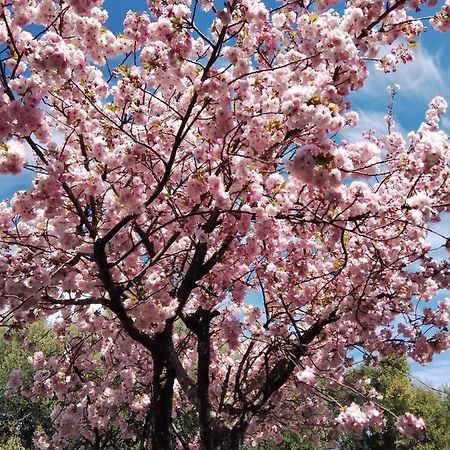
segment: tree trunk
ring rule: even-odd
[[[212,319],[220,314],[218,311],[209,311],[199,307],[196,312],[191,315],[186,317],[185,321],[190,330],[194,332],[197,337],[197,382],[196,386],[197,390],[200,443],[201,450],[215,450],[218,448],[214,437],[213,425],[211,419],[211,407],[209,394],[210,378],[211,349],[210,338],[210,324]]]
[[[173,393],[175,374],[168,361],[167,353],[168,345],[168,341],[171,337],[172,329],[169,324],[164,330],[155,337],[155,346],[152,351],[153,369],[153,379],[151,385],[151,401],[144,427],[141,443],[141,450],[171,450],[174,448],[172,444],[172,423]]]
[[[240,424],[235,426],[233,429],[229,430],[226,434],[222,434],[220,437],[216,435],[215,438],[215,445],[214,450],[238,450],[242,448],[244,441],[246,431],[248,427],[248,423],[245,421]]]
[[[209,375],[210,362],[209,321],[198,334],[198,344],[197,348],[198,354],[198,368],[197,391],[199,402],[199,416],[200,434],[201,450],[215,450],[210,412],[209,387],[210,382]]]

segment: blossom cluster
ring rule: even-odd
[[[379,428],[383,426],[384,422],[381,412],[372,404],[365,405],[362,407],[352,402],[347,408],[346,406],[336,419],[336,423],[346,432],[357,433],[361,434],[364,429],[369,427],[374,428]]]
[[[417,417],[410,413],[406,413],[398,417],[396,424],[397,428],[406,436],[410,438],[422,440],[425,435],[425,423],[422,419]]]

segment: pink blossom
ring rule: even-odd
[[[21,370],[17,369],[14,369],[10,374],[8,378],[7,384],[8,390],[11,394],[13,394],[17,393],[20,388],[22,384],[22,378],[23,374]]]
[[[409,438],[422,440],[425,435],[425,423],[423,419],[419,418],[408,412],[397,418],[396,426],[402,434]]]
[[[26,163],[26,158],[24,150],[22,144],[16,141],[9,141],[9,142],[0,147],[0,173],[7,174],[16,174],[21,172]]]
[[[362,407],[352,402],[347,408],[346,406],[336,419],[336,422],[344,431],[359,434],[362,432],[364,428],[371,427],[379,427],[383,425],[383,419],[379,410],[372,404],[365,405]]]
[[[316,378],[316,376],[313,370],[309,367],[307,367],[296,375],[298,380],[303,383],[311,385],[315,382]]]
[[[33,365],[34,368],[39,369],[43,367],[46,361],[46,359],[44,354],[42,351],[38,351],[33,354],[34,355],[28,358],[29,362]]]
[[[355,1],[333,9],[334,0],[316,0],[306,10],[296,2],[283,2],[277,10],[263,0],[219,2],[181,0],[147,1],[147,11],[127,13],[121,30],[109,30],[108,13],[101,0],[14,0],[0,5],[0,40],[5,47],[0,98],[0,173],[15,174],[25,168],[34,172],[30,187],[0,204],[0,310],[18,332],[36,321],[46,321],[62,352],[49,357],[38,351],[28,358],[34,372],[30,394],[33,402],[46,397],[56,405],[51,416],[55,431],[50,439],[38,434],[35,445],[60,450],[83,440],[105,448],[111,435],[134,446],[150,414],[158,422],[163,412],[151,409],[162,403],[175,422],[188,410],[195,416],[206,393],[210,432],[217,441],[251,423],[245,438],[254,447],[268,437],[280,441],[284,427],[302,432],[332,424],[348,433],[384,425],[381,412],[373,403],[344,405],[339,414],[317,394],[315,386],[325,380],[330,389],[340,389],[355,346],[372,355],[402,354],[424,364],[450,346],[448,301],[430,301],[450,286],[449,262],[436,257],[427,232],[450,208],[450,145],[440,123],[447,106],[443,97],[432,99],[420,125],[404,137],[374,124],[360,138],[346,130],[359,122],[350,96],[365,85],[374,58],[381,72],[388,72],[411,60],[425,25],[415,11],[436,3],[414,0],[409,2]],[[437,29],[448,29],[448,2],[442,1],[431,23]],[[398,421],[405,432],[417,435],[421,422],[406,415]],[[12,372],[7,393],[18,393],[21,387],[20,372]],[[356,386],[370,400],[379,396],[366,382]],[[150,440],[171,434],[162,424]],[[189,445],[206,448],[199,432]],[[398,90],[394,87],[386,95],[386,103]]]

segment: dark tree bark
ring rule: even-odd
[[[152,385],[151,413],[149,426],[151,439],[149,447],[147,443],[147,449],[158,450],[172,450],[173,448],[171,437],[172,413],[173,401],[173,388],[175,376],[174,372],[168,367],[165,360],[158,357],[154,358],[154,377]]]
[[[216,446],[213,450],[238,450],[242,448],[244,441],[246,432],[248,427],[248,423],[246,422],[240,422],[239,426],[235,427],[226,434],[218,441],[216,442]]]
[[[174,389],[175,372],[169,364],[167,349],[172,336],[172,326],[167,324],[165,328],[162,332],[155,335],[153,345],[150,351],[152,356],[153,364],[153,379],[151,385],[151,401],[145,423],[141,440],[141,450],[172,450],[174,446],[172,440],[172,416]]]
[[[197,394],[199,402],[199,418],[201,446],[202,450],[214,450],[217,448],[214,441],[213,425],[211,419],[211,409],[209,393],[210,377],[210,354],[211,350],[210,341],[210,323],[213,318],[219,314],[217,311],[211,312],[204,310],[201,307],[195,314],[188,319],[189,324],[191,328],[197,336],[198,371],[197,380]]]

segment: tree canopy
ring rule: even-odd
[[[438,127],[448,105],[443,97],[431,99],[422,124],[406,136],[392,129],[392,109],[387,113],[385,133],[368,132],[358,141],[346,139],[346,131],[359,122],[348,95],[364,86],[372,60],[385,73],[410,60],[426,24],[442,32],[450,28],[450,2],[413,0],[286,1],[236,0],[149,0],[145,11],[128,11],[120,34],[109,31],[102,0],[13,0],[0,2],[1,87],[0,174],[34,171],[33,184],[0,205],[0,311],[2,325],[18,329],[46,320],[64,352],[56,358],[37,351],[31,358],[34,380],[29,390],[19,367],[9,374],[7,394],[26,393],[32,402],[51,397],[58,401],[50,415],[56,432],[35,434],[37,447],[62,449],[76,441],[79,448],[101,450],[111,446],[111,435],[141,449],[237,450],[245,444],[256,446],[266,437],[281,438],[283,429],[360,433],[384,425],[383,411],[366,392],[366,402],[342,404],[327,390],[339,390],[356,351],[368,356],[407,355],[423,365],[450,346],[450,299],[430,301],[450,284],[449,261],[434,258],[426,233],[450,208],[450,151],[447,135]],[[409,439],[426,440],[425,421],[411,412],[400,413],[394,424]]]

